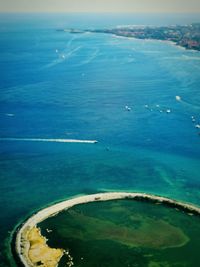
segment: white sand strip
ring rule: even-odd
[[[37,142],[51,142],[68,143],[86,143],[93,144],[99,142],[96,140],[87,140],[71,139],[55,139],[49,138],[51,139],[45,138],[0,138],[0,141],[20,141]]]
[[[32,265],[28,257],[28,251],[30,246],[29,242],[26,238],[26,232],[34,227],[39,223],[47,218],[55,215],[61,211],[68,209],[73,206],[80,204],[97,201],[103,201],[128,198],[132,199],[145,200],[150,200],[169,205],[171,205],[177,208],[181,208],[189,212],[193,213],[200,214],[200,208],[191,204],[179,202],[168,198],[142,193],[138,193],[116,192],[111,192],[109,193],[102,193],[82,196],[74,198],[55,204],[40,211],[35,214],[26,221],[18,231],[16,237],[16,244],[15,242],[16,251],[21,261],[25,267],[30,267]]]

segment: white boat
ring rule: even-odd
[[[132,109],[130,107],[126,105],[125,108],[128,112],[129,111]]]
[[[179,96],[177,96],[175,97],[177,101],[181,101],[181,97]]]

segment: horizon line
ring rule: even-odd
[[[180,14],[200,14],[200,11],[196,12],[197,11],[192,11],[188,12],[182,11],[173,12],[167,11],[153,12],[145,11],[138,12],[122,11],[124,12],[116,11],[0,11],[0,14],[81,14],[103,14],[141,14],[169,14],[173,15]]]

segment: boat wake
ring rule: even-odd
[[[88,64],[94,60],[98,55],[99,53],[99,49],[96,49],[94,52],[88,59],[84,60],[79,64],[76,66],[80,66]]]
[[[71,139],[55,139],[49,138],[51,139],[45,138],[0,138],[0,141],[17,141],[34,142],[50,142],[67,143],[84,143],[93,144],[98,142],[95,140],[87,140]]]
[[[62,63],[70,58],[75,55],[76,52],[82,48],[82,46],[79,46],[71,50],[67,53],[63,53],[59,55],[59,58],[55,60],[49,64],[48,63],[45,67],[44,65],[44,69],[47,69],[55,66],[61,63]]]
[[[182,99],[178,101],[181,103],[186,107],[190,109],[196,110],[200,110],[200,106],[197,105],[189,102],[185,100],[182,100]]]

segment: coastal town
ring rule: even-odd
[[[168,41],[174,42],[175,44],[183,47],[187,49],[191,49],[195,50],[200,51],[200,23],[195,23],[187,25],[175,25],[156,27],[158,26],[143,26],[131,25],[119,26],[115,28],[107,29],[84,30],[70,29],[65,29],[63,30],[75,34],[87,32],[100,33],[112,34],[118,36],[141,39],[150,39]]]

